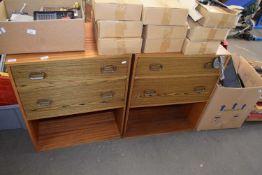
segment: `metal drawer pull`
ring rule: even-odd
[[[29,74],[29,78],[32,80],[41,80],[45,79],[46,75],[46,73],[44,72],[32,72]]]
[[[101,98],[105,100],[111,100],[114,96],[115,93],[113,91],[109,91],[107,92],[102,92],[101,94]]]
[[[205,69],[213,69],[213,63],[211,62],[207,62],[209,63],[205,63],[204,66]]]
[[[101,70],[102,73],[113,73],[117,71],[117,66],[112,65],[109,65],[102,67]]]
[[[37,105],[40,107],[48,107],[52,104],[52,100],[46,99],[38,99],[37,101]]]
[[[194,88],[194,92],[199,93],[203,93],[207,92],[206,88],[203,86],[199,86]]]
[[[147,97],[153,97],[157,96],[157,94],[156,90],[150,89],[146,89],[144,92],[144,96]]]
[[[150,71],[161,71],[163,69],[163,65],[161,64],[150,64],[149,67]]]

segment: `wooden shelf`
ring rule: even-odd
[[[123,109],[118,109],[114,110],[111,110],[99,112],[95,112],[86,114],[76,115],[69,116],[50,119],[42,119],[29,122],[34,126],[36,135],[36,146],[38,151],[42,151],[51,149],[71,146],[85,143],[89,143],[111,139],[120,138],[120,131],[116,120],[117,120],[118,111]]]
[[[206,103],[195,103],[191,104],[185,104],[165,106],[154,107],[132,108],[130,109],[126,129],[125,137],[130,137],[142,135],[148,135],[166,133],[178,131],[189,131],[194,129],[198,120],[199,116]]]

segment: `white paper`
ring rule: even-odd
[[[7,62],[16,62],[16,59],[8,59]]]
[[[121,64],[127,64],[127,61],[122,61]]]
[[[6,30],[2,27],[1,26],[1,31],[2,33],[6,33]]]
[[[26,33],[32,35],[36,35],[37,31],[33,29],[27,29]]]
[[[40,57],[40,60],[48,60],[49,58],[49,56],[44,56]]]

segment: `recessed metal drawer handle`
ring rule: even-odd
[[[153,97],[157,96],[157,94],[156,90],[150,89],[146,89],[144,92],[144,96],[147,97]]]
[[[101,68],[101,73],[113,73],[117,71],[117,66],[111,65],[107,65]]]
[[[52,104],[52,100],[46,99],[38,99],[37,101],[37,105],[40,107],[48,107]]]
[[[194,88],[194,92],[199,93],[203,93],[207,92],[207,89],[203,86],[199,86]]]
[[[209,63],[205,63],[204,66],[205,69],[213,69],[213,62],[207,62]]]
[[[46,73],[44,72],[32,72],[29,74],[29,78],[32,80],[41,80],[45,79],[46,75]]]
[[[113,91],[109,91],[107,92],[102,92],[101,94],[101,98],[104,100],[111,100],[113,98],[115,93]]]
[[[150,64],[149,67],[150,71],[161,71],[163,69],[163,65],[161,64]]]

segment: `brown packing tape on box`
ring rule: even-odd
[[[204,42],[200,44],[200,47],[198,52],[201,54],[202,54],[206,53],[208,44],[207,42]]]
[[[172,9],[171,8],[167,8],[169,7],[168,3],[164,0],[158,0],[157,2],[161,5],[159,6],[164,6],[164,10],[161,22],[162,25],[166,25],[170,24],[171,20]]]
[[[118,19],[124,19],[125,15],[126,8],[125,4],[125,0],[117,0],[118,4],[119,3],[116,8],[115,13],[115,18]]]
[[[167,51],[170,47],[171,43],[171,39],[169,38],[165,38],[162,42],[160,48],[160,52],[167,52]]]
[[[227,25],[230,21],[230,16],[225,14],[225,16],[224,14],[217,25],[217,27],[223,27]]]
[[[115,35],[118,36],[124,37],[125,35],[125,31],[127,28],[127,24],[125,23],[116,23],[115,26]]]
[[[7,18],[7,14],[4,2],[3,0],[1,3],[0,1],[0,21],[5,21]]]
[[[171,42],[171,38],[170,38],[174,31],[173,28],[169,28],[165,30],[164,33],[164,39],[161,44],[160,48],[160,52],[168,52],[166,51],[170,48]]]
[[[164,25],[170,24],[171,20],[172,9],[168,8],[166,8],[163,14],[162,22],[160,22]]]
[[[117,45],[117,51],[119,54],[126,53],[127,53],[126,45],[125,40],[120,39],[116,41],[118,42],[116,43]]]
[[[211,28],[210,30],[209,28],[208,37],[209,40],[213,40],[215,38],[218,31],[216,28]]]

